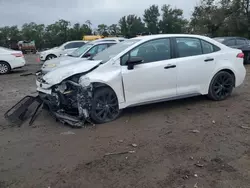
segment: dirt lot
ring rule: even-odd
[[[250,101],[250,87],[249,83],[250,73],[250,66],[249,66],[246,80],[243,86],[235,90],[231,98],[222,102],[211,102],[204,97],[200,97],[127,109],[118,120],[111,123],[80,129],[72,129],[57,122],[45,111],[41,113],[31,128],[26,124],[21,127],[10,127],[3,117],[4,112],[24,96],[35,92],[35,83],[34,76],[21,77],[20,74],[33,72],[39,68],[39,63],[35,62],[35,56],[27,56],[28,66],[9,75],[1,76],[0,111],[0,187],[15,187],[22,188],[33,187],[38,188],[42,187],[61,188],[67,187],[100,188],[198,188],[250,188],[250,131],[249,127]],[[107,152],[136,151],[133,153],[104,156]],[[72,134],[61,134],[67,132]]]

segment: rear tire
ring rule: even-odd
[[[91,118],[95,123],[100,124],[109,122],[115,120],[119,116],[121,111],[119,108],[118,100],[116,95],[113,90],[107,87],[102,87],[93,92],[94,93],[92,105],[92,109],[90,115]]]
[[[210,84],[208,95],[209,98],[213,100],[218,101],[224,100],[230,96],[233,90],[235,83],[235,79],[233,75],[225,71],[220,71],[222,72],[218,72],[213,78]]]
[[[10,66],[7,62],[2,62],[1,60],[0,65],[0,74],[6,74],[10,72],[11,71],[11,67]]]
[[[56,56],[52,54],[51,54],[47,56],[45,60],[45,61],[53,59],[57,57],[58,56]]]

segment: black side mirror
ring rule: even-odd
[[[82,57],[87,58],[92,56],[92,54],[88,53],[87,53]]]
[[[134,67],[134,66],[143,62],[143,59],[140,57],[130,57],[130,58],[127,62],[127,66],[128,70],[132,70]]]

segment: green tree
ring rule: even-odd
[[[148,32],[152,34],[156,34],[159,33],[159,15],[160,17],[159,9],[157,5],[153,5],[151,6],[147,9],[144,11],[143,20],[145,22]]]
[[[124,36],[129,37],[127,38],[135,37],[135,36],[145,32],[145,28],[144,24],[141,20],[141,18],[136,16],[137,15],[129,15],[121,18],[119,22],[119,25],[121,29],[121,34]]]
[[[99,24],[97,29],[99,34],[105,36],[105,37],[109,35],[108,30],[108,26],[104,24],[100,24],[100,26]]]
[[[44,38],[45,26],[42,24],[37,25],[36,23],[32,22],[28,24],[27,23],[22,26],[22,31],[21,29],[22,36],[22,40],[32,41],[33,40],[35,41],[37,49],[38,48],[42,48],[42,47],[44,44]]]
[[[186,30],[188,22],[183,16],[183,10],[179,9],[174,9],[169,6],[171,5],[163,5],[161,9],[162,11],[162,18],[159,23],[159,25],[161,33],[181,33],[186,32]]]
[[[109,26],[108,29],[109,34],[113,36],[116,36],[120,34],[120,29],[117,24],[113,24]]]

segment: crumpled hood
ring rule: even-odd
[[[61,82],[65,79],[76,74],[83,73],[88,71],[96,66],[101,63],[101,60],[95,60],[97,61],[89,60],[82,60],[81,58],[81,60],[75,63],[63,66],[49,72],[43,76],[43,78],[49,85],[53,85],[52,86]]]
[[[85,58],[80,58],[67,56],[63,56],[61,57],[52,59],[47,61],[43,64],[42,69],[41,67],[42,72],[47,73],[60,67],[73,63],[80,62],[80,61],[82,62],[87,59]]]

